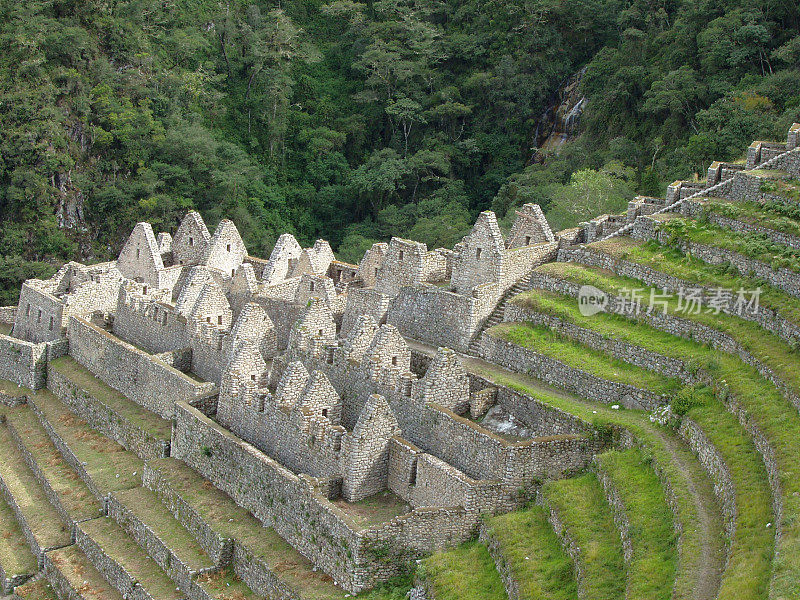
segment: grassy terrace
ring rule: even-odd
[[[91,563],[82,551],[73,545],[66,548],[48,553],[49,558],[84,600],[122,600],[121,594],[107,582]]]
[[[267,564],[276,567],[276,573],[289,585],[296,589],[306,598],[325,600],[343,598],[344,592],[335,586],[329,576],[320,571],[313,571],[313,564],[295,550],[271,528],[266,528],[246,510],[236,505],[232,499],[186,465],[177,459],[166,458],[150,461],[149,465],[161,473],[173,490],[181,496],[217,534],[223,537],[236,539]]]
[[[31,390],[20,386],[10,381],[0,379],[0,393],[6,394],[7,396],[16,397],[24,396],[27,394],[31,393]]]
[[[599,314],[592,317],[582,317],[576,307],[573,299],[546,293],[533,292],[526,297],[529,305],[539,303],[543,310],[601,334],[641,346],[662,354],[678,358],[691,365],[701,366],[710,372],[717,381],[724,381],[737,399],[747,410],[753,421],[768,439],[775,452],[775,459],[779,467],[781,491],[783,506],[782,537],[778,544],[779,558],[775,566],[777,590],[796,590],[800,588],[800,580],[796,579],[794,565],[800,564],[800,418],[795,407],[768,381],[753,368],[741,362],[738,358],[693,342],[675,337],[641,324],[636,324],[616,315]],[[713,406],[691,410],[689,415],[706,422],[713,427],[714,423],[706,414]]]
[[[185,595],[176,590],[175,584],[145,551],[120,527],[110,518],[104,517],[81,523],[80,526],[97,545],[115,562],[125,568],[134,580],[139,582],[149,592],[152,597],[167,600],[177,600]]]
[[[583,597],[593,600],[612,600],[625,598],[626,580],[626,566],[624,562],[621,541],[601,485],[593,474],[586,474],[575,478],[549,482],[543,487],[542,492],[548,505],[555,510],[566,530],[566,534],[579,547],[579,559],[582,565],[582,579],[580,586]]]
[[[70,543],[70,532],[48,500],[42,488],[24,461],[6,426],[0,426],[0,456],[4,457],[0,463],[0,477],[11,494],[38,544],[42,548],[65,546]]]
[[[702,201],[705,212],[712,214],[716,214],[742,222],[760,226],[790,235],[800,236],[800,206],[771,201],[762,202],[750,201],[734,201],[717,198],[709,198]]]
[[[380,525],[397,516],[410,512],[411,508],[408,503],[388,490],[387,490],[353,503],[340,499],[332,502],[347,514],[358,527],[365,528]]]
[[[419,571],[422,578],[426,580],[433,590],[433,597],[437,600],[507,600],[507,595],[500,576],[495,567],[494,563],[485,546],[476,542],[470,542],[455,549],[433,555],[423,560]]]
[[[589,244],[588,248],[596,250],[622,260],[626,260],[644,265],[669,275],[712,288],[724,288],[736,290],[743,288],[747,290],[761,288],[760,304],[774,310],[791,322],[800,324],[800,299],[794,298],[760,281],[729,273],[725,267],[710,265],[700,260],[684,254],[675,249],[648,242],[637,241],[627,237],[619,237]]]
[[[132,513],[138,519],[145,524],[186,564],[191,568],[198,570],[213,566],[213,562],[196,540],[174,517],[165,506],[161,503],[156,494],[144,488],[140,487],[121,491],[115,493],[114,497]]]
[[[103,508],[77,474],[65,461],[30,408],[24,406],[13,409],[7,409],[6,416],[9,423],[17,432],[25,447],[31,455],[52,489],[59,497],[61,504],[75,521],[98,517]]]
[[[27,583],[14,589],[14,594],[24,600],[56,600],[57,596],[47,580],[42,578]]]
[[[800,201],[800,181],[796,178],[787,178],[785,177],[781,179],[762,182],[761,191],[765,193],[780,195],[794,201]]]
[[[8,578],[23,575],[33,575],[37,570],[37,561],[27,544],[11,507],[0,496],[0,563]]]
[[[88,426],[86,422],[73,415],[62,402],[47,390],[41,390],[32,395],[30,400],[44,415],[55,432],[78,458],[98,489],[105,493],[112,491],[135,487],[141,485],[142,461],[119,445]]]
[[[219,600],[258,600],[260,597],[253,593],[235,574],[229,567],[215,572],[207,573],[200,575],[197,580],[201,588],[205,590],[212,599]]]
[[[632,449],[621,452],[615,451],[604,453],[598,457],[599,464],[618,492],[629,522],[629,531],[633,552],[630,564],[627,596],[628,600],[669,600],[672,596],[672,584],[675,575],[677,559],[677,536],[673,528],[673,517],[660,481],[651,466],[638,450]]]
[[[800,250],[781,244],[773,242],[765,234],[740,233],[718,226],[703,220],[679,218],[669,218],[658,227],[670,236],[671,240],[668,245],[684,241],[711,246],[738,253],[773,266],[786,268],[796,272],[800,271]]]
[[[548,520],[546,512],[539,506],[532,506],[527,509],[488,519],[487,525],[494,539],[498,542],[501,553],[506,560],[518,585],[520,598],[546,598],[552,600],[572,600],[577,597],[577,588],[571,560],[562,547],[560,542]]]
[[[662,376],[647,370],[610,357],[602,352],[593,350],[563,337],[546,327],[525,323],[502,323],[487,330],[488,334],[544,355],[601,378],[652,391],[657,394],[674,395],[683,387],[680,381]]]
[[[171,423],[163,419],[132,401],[94,376],[91,372],[68,355],[55,360],[50,363],[51,367],[71,381],[78,387],[100,402],[109,407],[116,413],[148,434],[159,439],[171,439]]]
[[[729,314],[723,318],[703,312],[696,314],[678,311],[677,299],[673,298],[667,304],[667,313],[725,332],[731,336],[754,356],[778,374],[780,378],[796,390],[800,391],[800,353],[792,349],[785,340],[761,328],[757,324]],[[551,263],[538,268],[537,271],[571,281],[579,285],[592,285],[610,294],[619,295],[622,290],[636,288],[643,289],[643,298],[649,298],[652,291],[659,291],[643,285],[641,281],[616,275],[607,270],[570,263]],[[512,301],[525,306],[531,296],[522,294]],[[670,340],[675,344],[675,339],[670,336]]]
[[[689,449],[679,441],[671,429],[652,423],[645,412],[628,410],[613,410],[605,405],[581,400],[543,387],[541,382],[524,374],[511,372],[483,361],[469,359],[469,368],[481,376],[531,396],[546,404],[566,411],[593,422],[599,427],[618,426],[630,430],[657,463],[660,471],[674,492],[676,500],[677,516],[682,532],[675,586],[675,598],[716,598],[720,572],[724,564],[722,518],[707,474]],[[742,447],[752,452],[747,439],[742,436]],[[761,546],[755,542],[749,545]]]

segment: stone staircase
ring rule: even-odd
[[[532,273],[522,278],[504,293],[494,310],[479,328],[477,332],[473,337],[468,347],[468,354],[476,355],[480,347],[480,340],[483,332],[503,321],[505,310],[505,306],[510,299],[519,294],[530,289]]]

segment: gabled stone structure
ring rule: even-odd
[[[203,260],[205,265],[222,273],[227,277],[233,277],[237,269],[244,261],[247,255],[246,247],[238,231],[233,222],[224,218],[217,227],[213,236],[209,242]]]
[[[195,211],[190,211],[181,222],[172,241],[172,255],[174,264],[188,266],[196,265],[203,263],[211,236],[200,214]]]
[[[164,270],[164,264],[161,255],[152,227],[149,223],[138,223],[123,247],[116,265],[123,277],[147,284],[152,287],[159,287],[160,283],[159,273]]]

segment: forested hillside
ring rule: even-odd
[[[435,246],[451,246],[468,230],[477,212],[491,208],[503,217],[524,201],[540,203],[556,229],[605,211],[619,211],[635,193],[658,193],[670,180],[701,175],[711,158],[734,158],[753,138],[780,139],[792,121],[800,120],[800,7],[792,0],[745,2],[734,0],[383,0],[372,2],[305,0],[0,0],[0,285],[3,304],[15,302],[14,288],[26,277],[45,275],[66,259],[101,260],[112,258],[136,221],[145,220],[169,230],[190,206],[199,209],[211,226],[224,217],[234,218],[252,254],[266,255],[278,234],[290,230],[304,243],[325,236],[344,259],[355,261],[371,243],[397,233]],[[537,123],[565,81],[585,66],[579,92],[587,99],[579,130],[556,153],[535,151]]]

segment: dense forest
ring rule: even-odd
[[[791,121],[800,119],[800,9],[796,0],[419,0],[53,0],[0,0],[0,285],[3,303],[15,303],[15,289],[23,278],[46,275],[64,260],[98,261],[112,258],[136,221],[148,220],[159,230],[172,230],[186,209],[198,208],[211,226],[224,217],[234,218],[253,254],[267,255],[278,234],[288,230],[306,243],[325,236],[344,260],[356,261],[371,243],[398,234],[436,246],[451,246],[465,234],[478,212],[491,207],[507,223],[519,203],[538,202],[558,229],[603,212],[619,211],[635,193],[661,194],[670,180],[701,175],[711,158],[736,159],[751,139],[782,139]],[[536,129],[562,86],[580,71],[579,93],[587,99],[578,131],[555,150],[537,149]]]

